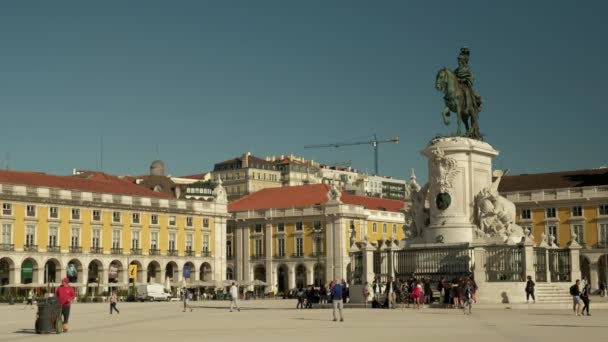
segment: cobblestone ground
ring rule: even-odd
[[[473,315],[463,315],[462,311],[438,309],[406,310],[345,309],[345,322],[331,322],[331,309],[295,310],[295,302],[283,300],[241,302],[242,312],[228,312],[228,302],[194,302],[194,312],[183,312],[180,303],[119,303],[120,314],[109,315],[109,304],[75,304],[72,308],[72,315],[69,333],[61,335],[36,335],[33,330],[36,311],[22,305],[9,306],[5,304],[0,306],[0,342],[7,341],[120,341],[150,342],[157,341],[308,341],[374,341],[393,339],[427,341],[449,340],[454,341],[577,341],[583,338],[589,341],[608,341],[608,310],[596,310],[591,317],[576,317],[568,310],[517,310],[481,308],[473,309]]]

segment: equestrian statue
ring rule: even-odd
[[[462,47],[458,59],[458,67],[453,71],[445,67],[439,70],[436,76],[436,89],[444,93],[444,97],[445,107],[442,113],[443,120],[445,125],[450,125],[450,115],[452,112],[457,114],[457,131],[456,135],[461,136],[461,123],[465,125],[466,132],[464,136],[474,139],[481,140],[482,136],[479,129],[478,122],[478,115],[482,108],[482,98],[473,90],[474,77],[472,72],[469,67],[469,60],[470,52],[468,48]]]

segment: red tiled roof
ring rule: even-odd
[[[306,207],[322,204],[325,204],[328,200],[327,193],[331,186],[324,184],[309,185],[271,188],[261,190],[231,202],[228,206],[229,212],[277,208]],[[341,201],[347,204],[360,205],[372,210],[401,211],[404,207],[404,201],[386,199],[352,195],[343,193],[341,197]]]
[[[39,172],[0,170],[0,183],[19,185],[25,185],[72,190],[76,190],[100,193],[106,193],[131,196],[151,197],[160,198],[172,198],[165,194],[152,191],[138,185],[132,183],[128,180],[124,180],[118,177],[101,172],[93,171],[82,171],[80,174],[72,176],[65,176],[51,175]]]
[[[207,174],[208,173],[200,173],[202,174],[198,174],[183,176],[177,178],[194,179],[199,180],[203,180]]]
[[[550,189],[558,189],[580,187],[608,185],[608,168],[602,168],[598,169],[593,169],[545,173],[516,175],[503,177],[499,185],[499,192],[529,191],[533,190]]]

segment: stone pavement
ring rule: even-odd
[[[369,341],[416,339],[420,341],[506,341],[577,341],[583,338],[589,341],[608,341],[608,310],[592,310],[592,317],[576,317],[567,309],[541,310],[537,309],[521,310],[498,308],[473,308],[473,314],[469,316],[458,310],[432,309],[413,310],[345,309],[345,322],[331,322],[331,309],[296,310],[294,300],[241,301],[242,311],[230,313],[227,308],[230,302],[222,301],[194,302],[195,311],[183,313],[181,303],[119,303],[120,315],[109,315],[109,304],[75,304],[72,309],[70,332],[62,335],[36,335],[33,331],[35,311],[21,305],[9,306],[5,304],[0,306],[0,342],[9,341],[132,341],[136,342],[173,341],[291,341]]]

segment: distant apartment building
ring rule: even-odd
[[[214,169],[211,173],[211,180],[214,182],[221,180],[227,192],[229,200],[233,200],[262,189],[268,188],[281,187],[281,171],[277,170],[276,164],[271,161],[254,156],[248,152],[239,157],[221,162],[214,165]]]

